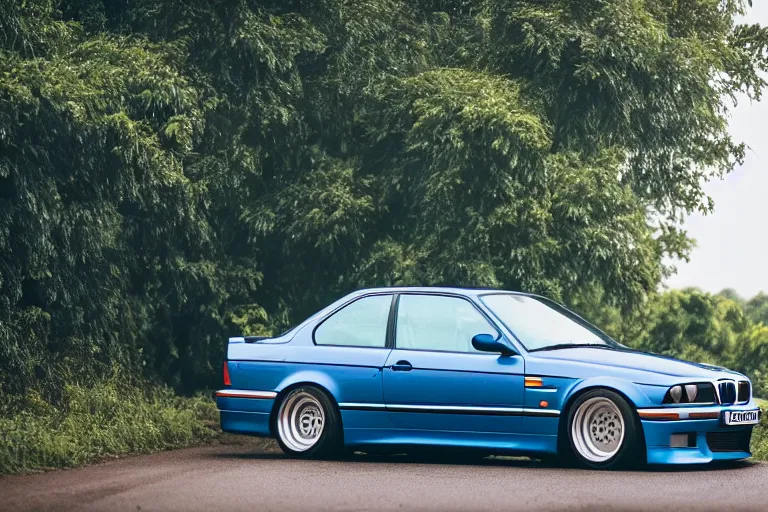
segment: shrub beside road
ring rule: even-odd
[[[22,473],[48,469],[74,467],[121,455],[146,453],[204,443],[216,436],[218,431],[218,416],[214,402],[203,396],[188,398],[176,396],[170,389],[164,387],[145,390],[111,381],[106,381],[89,388],[72,385],[66,386],[60,405],[55,406],[32,393],[22,398],[25,402],[20,411],[10,415],[0,414],[0,474]]]

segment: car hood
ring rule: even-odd
[[[551,351],[535,352],[535,357],[543,362],[548,361],[555,364],[559,361],[563,362],[584,363],[588,365],[596,365],[613,368],[619,370],[628,370],[652,373],[672,377],[699,378],[709,380],[738,376],[739,374],[725,368],[699,363],[695,363],[660,355],[628,350],[617,350],[581,347],[583,348],[569,348]]]

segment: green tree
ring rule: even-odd
[[[750,318],[743,300],[736,301],[726,295],[739,298],[734,294],[708,294],[696,289],[674,290],[650,295],[648,300],[641,305],[623,314],[618,308],[607,305],[600,293],[580,294],[573,305],[577,310],[624,344],[641,350],[687,360],[725,366],[744,373],[751,378],[756,396],[768,396],[768,326]],[[745,304],[761,298],[762,294]]]
[[[764,293],[759,293],[748,301],[746,303],[745,308],[745,312],[750,319],[755,322],[760,322],[768,326],[768,294]]]
[[[653,352],[682,357],[689,353],[705,358],[705,362],[726,364],[729,357],[734,351],[740,337],[749,327],[749,323],[738,303],[720,296],[712,295],[693,289],[679,291],[670,291],[660,295],[648,304],[649,313],[645,319],[644,335],[635,345]]]
[[[751,326],[740,338],[732,357],[735,364],[738,365],[739,369],[749,375],[753,383],[754,388],[754,392],[757,396],[764,397],[768,396],[768,326],[762,323],[751,325]]]
[[[587,289],[624,313],[640,306],[670,270],[663,263],[665,255],[686,257],[691,243],[679,226],[682,213],[713,208],[701,187],[704,180],[729,172],[743,157],[744,147],[726,133],[727,112],[737,92],[758,100],[764,87],[768,30],[735,24],[748,1],[563,0],[550,1],[258,0],[74,0],[2,0],[0,15],[0,386],[11,393],[37,384],[53,395],[63,380],[89,380],[116,364],[187,391],[215,383],[226,335],[280,329],[352,288],[387,284],[450,284],[524,289],[572,302]],[[720,354],[733,343],[731,330],[689,321],[682,333],[699,335],[703,349]],[[730,307],[711,298],[677,298],[674,305],[718,319],[731,318]],[[675,333],[664,350],[682,349]]]

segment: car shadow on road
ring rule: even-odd
[[[403,453],[399,454],[383,454],[356,452],[347,456],[324,460],[323,462],[363,463],[390,464],[399,464],[464,465],[464,466],[526,468],[542,470],[572,471],[577,472],[586,470],[566,465],[556,461],[542,461],[534,458],[506,456],[475,456],[463,454],[444,454],[440,453],[411,455]],[[652,465],[624,471],[626,472],[655,473],[672,473],[738,471],[753,467],[759,464],[749,461],[734,461],[736,462],[689,465]],[[279,452],[270,450],[266,451],[255,450],[220,453],[213,453],[208,456],[219,459],[262,460],[281,460],[313,463],[318,461],[291,457]]]
[[[280,460],[304,462],[332,462],[355,463],[404,464],[466,465],[483,466],[545,467],[547,466],[537,461],[526,458],[498,458],[494,457],[482,458],[465,458],[437,456],[414,456],[406,454],[378,454],[356,453],[348,456],[324,459],[306,459],[293,457],[280,453],[248,452],[236,452],[232,453],[214,453],[207,455],[212,458],[223,459],[256,460]]]
[[[734,471],[741,470],[757,466],[760,463],[746,460],[738,461],[716,462],[706,464],[674,465],[649,465],[639,470],[644,472],[667,473],[674,473],[695,472],[704,471],[708,472],[729,471]]]

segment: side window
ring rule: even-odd
[[[377,295],[363,298],[353,302],[335,313],[318,326],[314,334],[314,340],[317,345],[330,345],[372,347],[385,347],[387,326],[392,295]]]
[[[471,344],[472,336],[483,333],[498,336],[498,332],[470,302],[462,298],[432,295],[401,295],[399,301],[396,328],[396,348],[407,349],[464,352],[477,352]]]

